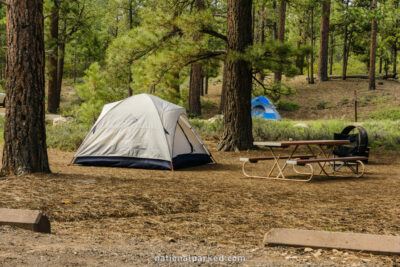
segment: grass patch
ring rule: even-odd
[[[294,140],[316,140],[333,139],[333,133],[339,133],[347,126],[353,123],[349,121],[337,120],[325,120],[301,122],[306,124],[308,127],[297,127],[298,121],[285,120],[279,121],[269,120],[265,120],[258,118],[253,118],[253,135],[255,140],[265,140],[272,141],[293,139]],[[386,120],[367,120],[362,125],[367,131],[369,138],[369,143],[371,147],[381,147],[386,149],[395,150],[400,149],[400,121]],[[208,139],[219,137],[222,131],[222,120],[219,119],[213,122],[202,120],[191,120],[192,124],[203,138]]]
[[[400,120],[400,108],[391,108],[393,109],[379,110],[378,110],[368,115],[368,118],[378,120],[394,120],[392,121]]]

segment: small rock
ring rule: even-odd
[[[347,252],[346,252],[342,255],[347,256],[350,254]]]
[[[335,260],[337,258],[335,257],[330,257],[331,260]]]
[[[362,259],[361,258],[362,262],[367,263],[371,261],[370,259]]]
[[[316,258],[317,258],[322,255],[321,251],[319,249],[317,252],[312,255]]]
[[[294,125],[294,127],[307,128],[308,128],[308,125],[304,123],[298,123]]]
[[[314,250],[312,248],[308,248],[308,247],[304,249],[304,252],[311,252]]]
[[[174,238],[170,238],[169,237],[168,242],[173,243],[177,242],[176,241]]]
[[[335,254],[342,254],[342,252],[337,250],[338,249],[332,249],[332,252]]]

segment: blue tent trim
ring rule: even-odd
[[[261,97],[256,97],[251,100],[251,115],[252,117],[256,116],[260,116],[264,119],[280,120],[282,119],[279,113],[276,108],[273,104],[268,98],[264,96],[259,96]]]
[[[129,157],[79,157],[75,159],[74,164],[80,164],[86,166],[93,166],[116,167],[133,168],[148,169],[171,170],[171,161],[152,159],[148,159]],[[174,169],[178,169],[195,166],[211,163],[212,161],[209,155],[205,154],[182,154],[175,157],[172,161]]]

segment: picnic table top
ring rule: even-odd
[[[350,144],[350,140],[300,140],[296,141],[277,141],[257,142],[253,142],[253,145],[261,146],[274,147],[287,147],[295,145],[335,145]]]

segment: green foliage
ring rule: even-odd
[[[341,104],[344,105],[348,104],[349,103],[349,99],[347,98],[342,98],[340,101]]]
[[[266,96],[272,100],[274,102],[278,102],[281,97],[284,96],[291,95],[297,93],[295,92],[297,91],[287,84],[281,82],[279,83],[272,82],[268,82],[262,86],[258,86],[253,88],[252,95],[253,97],[260,96]]]
[[[299,109],[300,107],[300,105],[294,102],[282,100],[280,100],[277,105],[278,110],[283,111],[295,111]]]
[[[97,63],[93,63],[85,73],[84,82],[76,86],[78,97],[83,101],[76,115],[77,119],[82,122],[87,123],[94,123],[99,115],[101,111],[104,104],[116,101],[123,98],[123,92],[118,90],[114,90],[107,85],[107,78],[105,72],[100,71],[100,65]]]
[[[319,101],[321,102],[317,103],[316,108],[322,110],[322,109],[326,109],[327,108],[327,104],[329,104],[325,101]]]
[[[61,150],[70,151],[76,151],[82,142],[89,131],[91,126],[87,124],[74,121],[76,122],[71,123],[63,124],[57,126],[47,125],[46,129],[47,135],[47,146],[53,148]]]

